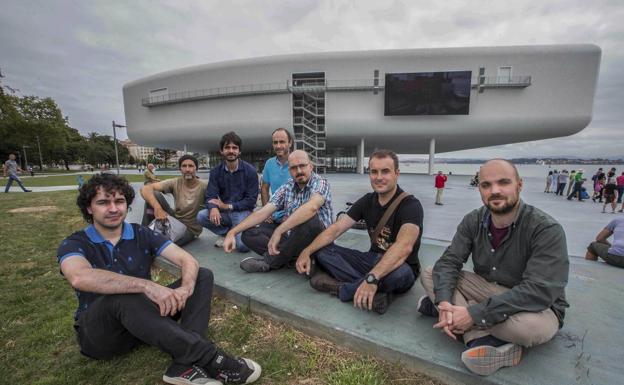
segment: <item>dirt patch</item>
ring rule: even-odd
[[[55,212],[59,210],[60,209],[56,206],[35,206],[33,207],[25,207],[8,210],[9,213],[34,213]]]

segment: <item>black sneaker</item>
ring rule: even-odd
[[[390,294],[385,292],[377,292],[373,298],[372,311],[379,314],[384,314],[387,310],[389,306],[391,298]]]
[[[260,365],[250,359],[244,358],[233,358],[221,352],[217,352],[210,364],[208,371],[211,376],[225,384],[248,384],[256,381],[261,376],[261,369]]]
[[[269,265],[264,258],[260,257],[249,257],[244,259],[240,263],[240,268],[245,271],[249,273],[260,272],[267,272],[271,269]]]
[[[438,317],[439,315],[438,309],[435,306],[429,297],[425,295],[420,298],[417,305],[417,309],[421,314],[432,317]]]
[[[340,283],[336,279],[332,277],[327,273],[323,271],[317,270],[315,274],[310,278],[310,286],[315,289],[319,291],[326,292],[334,296],[338,296],[338,290]]]
[[[189,368],[179,370],[172,364],[163,376],[163,380],[165,383],[177,385],[221,385],[220,381],[210,378],[204,369],[198,366],[194,365]]]

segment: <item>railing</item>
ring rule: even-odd
[[[164,95],[147,97],[142,99],[142,106],[150,106],[162,104],[169,104],[194,100],[228,97],[243,96],[257,94],[284,93],[289,92],[287,82],[275,82],[271,83],[254,84],[234,86],[175,92]]]
[[[347,80],[339,79],[330,80],[318,79],[313,79],[311,84],[308,80],[295,81],[291,86],[288,81],[268,83],[243,85],[175,92],[163,95],[142,98],[142,105],[148,107],[165,104],[170,104],[196,100],[264,94],[289,93],[307,93],[310,97],[315,98],[314,94],[330,91],[380,91],[385,89],[384,79],[378,79],[379,85],[374,85],[374,79],[351,79]],[[489,88],[521,88],[530,86],[532,81],[531,76],[479,76],[472,79],[471,87],[480,89]]]
[[[523,87],[527,87],[531,84],[532,76],[481,76],[474,79],[472,83],[472,88],[506,88]]]

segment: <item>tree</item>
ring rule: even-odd
[[[165,168],[166,168],[168,164],[168,160],[176,154],[176,151],[174,150],[162,148],[155,148],[154,153],[155,157],[159,159],[163,162]]]

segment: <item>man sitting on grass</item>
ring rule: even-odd
[[[173,361],[163,376],[163,381],[172,384],[247,384],[257,380],[261,372],[260,366],[250,359],[229,357],[204,336],[209,320],[214,277],[210,270],[199,267],[195,258],[160,234],[140,225],[124,222],[135,192],[125,179],[113,174],[102,174],[94,176],[80,188],[77,204],[89,225],[86,229],[74,233],[61,242],[57,254],[61,272],[75,290],[79,303],[74,324],[81,353],[90,358],[105,359],[128,352],[141,343],[152,345],[171,355]],[[150,268],[155,257],[160,255],[181,267],[181,279],[168,286],[163,286],[150,280]]]
[[[546,213],[523,202],[519,197],[523,184],[514,165],[507,160],[497,159],[486,162],[480,169],[479,189],[484,206],[470,212],[461,221],[450,245],[433,267],[423,270],[421,281],[428,296],[422,297],[418,304],[418,311],[425,315],[437,317],[439,322],[434,326],[455,340],[462,336],[467,348],[460,357],[469,370],[481,375],[489,375],[504,366],[512,366],[520,363],[522,347],[535,346],[549,341],[563,324],[564,312],[568,304],[565,299],[565,287],[568,281],[569,265],[565,235],[561,225]],[[473,256],[474,272],[462,270],[469,256]]]

